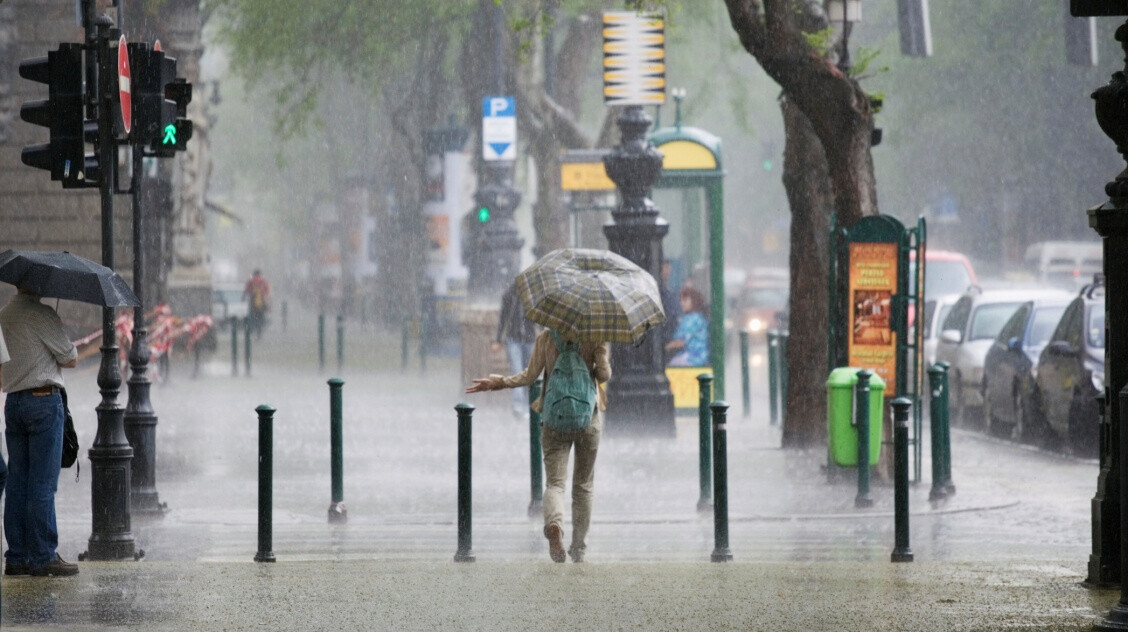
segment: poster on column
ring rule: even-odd
[[[877,373],[885,383],[885,397],[892,397],[896,392],[896,336],[892,326],[890,311],[893,297],[897,292],[898,251],[896,243],[877,243],[857,242],[849,245],[849,317],[850,333],[848,343],[848,354],[849,366],[868,369]]]

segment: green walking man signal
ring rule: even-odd
[[[488,222],[490,219],[490,209],[486,206],[482,206],[478,211],[478,218],[479,222],[484,223]]]
[[[164,129],[164,137],[161,144],[174,146],[177,144],[176,135],[176,128],[175,124],[167,124]]]

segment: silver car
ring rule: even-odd
[[[1035,298],[1047,297],[1069,298],[1070,294],[1061,290],[1027,288],[1000,290],[973,290],[961,296],[943,321],[936,351],[936,361],[948,363],[949,404],[952,424],[979,423],[984,403],[983,374],[986,355],[1000,331],[1020,305]]]

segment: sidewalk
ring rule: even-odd
[[[71,579],[2,578],[4,629],[143,630],[451,630],[603,629],[624,630],[1083,630],[1117,601],[1119,591],[1082,588],[1090,546],[1089,502],[1095,488],[1097,465],[953,430],[953,476],[958,493],[943,504],[931,505],[927,441],[922,480],[910,491],[912,563],[893,564],[893,489],[874,482],[874,508],[855,510],[853,481],[829,483],[822,470],[826,451],[783,451],[761,405],[745,420],[737,403],[729,412],[730,563],[709,563],[714,546],[713,515],[698,513],[697,420],[679,419],[676,439],[604,438],[597,467],[595,508],[586,565],[550,563],[538,516],[530,517],[528,427],[500,407],[481,406],[474,415],[473,564],[457,564],[455,403],[463,400],[456,359],[434,359],[422,379],[414,360],[408,373],[400,373],[398,349],[380,349],[371,333],[357,332],[344,371],[346,525],[329,526],[328,389],[308,345],[271,331],[257,350],[253,377],[231,378],[230,356],[217,355],[197,381],[180,375],[152,392],[158,424],[158,491],[171,510],[162,518],[133,517],[132,532],[145,557],[139,562],[81,562],[81,575]],[[273,565],[252,562],[257,546],[257,423],[252,409],[263,402],[275,406]],[[81,481],[65,470],[59,484],[60,554],[71,561],[85,550],[91,527],[89,462],[83,452]],[[69,380],[82,446],[92,442],[98,392],[91,375]],[[730,401],[739,401],[739,369],[730,378]],[[756,386],[752,402],[765,402],[762,386]]]

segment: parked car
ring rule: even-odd
[[[936,362],[936,350],[939,339],[942,324],[961,294],[945,294],[925,301],[923,310],[924,318],[923,344],[924,360],[925,371]]]
[[[949,404],[952,424],[968,424],[978,420],[983,404],[983,367],[987,352],[1000,331],[1021,304],[1034,298],[1062,297],[1068,300],[1069,293],[1052,289],[1026,289],[986,290],[974,289],[959,298],[944,321],[936,352],[936,360],[948,363]]]
[[[1102,244],[1098,241],[1045,241],[1032,244],[1027,248],[1024,258],[1024,265],[1038,282],[1065,288],[1073,292],[1089,283],[1095,275],[1103,272],[1103,253]]]
[[[221,327],[226,326],[232,316],[241,320],[247,317],[249,310],[248,302],[244,294],[244,285],[240,283],[218,283],[213,285],[212,317],[217,326]]]
[[[923,302],[945,295],[966,293],[971,287],[978,287],[979,281],[970,260],[963,254],[953,251],[925,249],[925,284]],[[911,291],[915,291],[916,277],[915,250],[910,255],[910,268],[909,275]]]
[[[1099,420],[1096,397],[1104,392],[1105,378],[1105,285],[1098,281],[1084,287],[1068,306],[1037,362],[1035,377],[1035,400],[1041,415],[1050,430],[1076,455],[1097,456]]]
[[[1032,300],[1022,304],[1001,330],[985,355],[983,384],[984,416],[988,433],[998,436],[1009,437],[1017,441],[1032,441],[1041,425],[1032,406],[1032,398],[1034,390],[1034,368],[1069,302],[1066,298],[1052,297]]]

